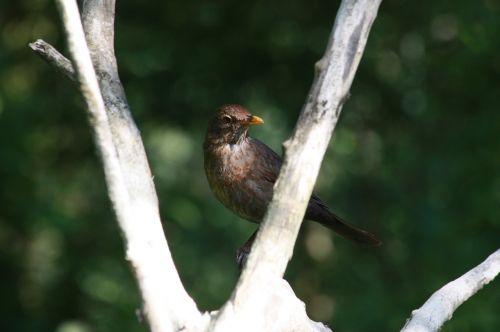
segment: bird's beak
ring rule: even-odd
[[[264,120],[261,118],[257,116],[254,115],[248,120],[247,125],[259,125],[264,123]]]

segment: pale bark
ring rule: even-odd
[[[209,316],[200,314],[191,298],[185,292],[174,266],[161,227],[154,187],[139,133],[131,117],[126,99],[118,75],[113,45],[114,0],[86,0],[83,5],[83,24],[93,64],[98,78],[99,89],[90,60],[75,2],[71,0],[58,0],[60,7],[77,76],[88,106],[89,119],[95,133],[96,144],[103,160],[108,188],[127,249],[127,257],[131,263],[141,291],[146,317],[152,331],[172,331],[230,330],[317,331],[330,331],[324,324],[313,322],[307,317],[304,304],[296,298],[288,284],[281,278],[292,250],[303,214],[306,200],[310,195],[322,158],[361,56],[371,24],[376,15],[380,1],[344,1],[339,11],[326,54],[317,66],[317,76],[293,137],[288,143],[284,164],[290,180],[278,179],[276,197],[284,197],[281,191],[286,189],[279,183],[289,183],[296,194],[280,201],[291,207],[289,223],[283,224],[280,214],[274,217],[276,224],[266,221],[263,227],[264,240],[270,229],[273,240],[257,244],[233,297],[220,313],[212,313],[210,325],[206,326]],[[65,58],[42,40],[30,45],[36,53],[74,80],[74,70]],[[251,279],[256,263],[264,268]],[[276,213],[275,201],[271,206],[268,220]],[[257,257],[264,247],[268,252],[260,261]],[[296,176],[307,167],[308,175],[301,177]],[[246,317],[241,316],[242,309],[248,311]],[[269,259],[276,252],[278,260]],[[313,156],[307,154],[308,150],[313,151]],[[269,275],[261,271],[272,271]],[[298,168],[293,171],[294,163]],[[300,203],[293,203],[296,198]]]
[[[75,71],[70,60],[65,57],[51,45],[40,39],[30,44],[29,43],[29,47],[44,60],[46,61],[56,69],[62,73],[73,81],[77,80]]]
[[[323,157],[340,112],[346,99],[381,0],[344,0],[340,6],[325,54],[316,66],[316,77],[292,137],[286,142],[283,166],[275,188],[274,196],[245,268],[232,296],[219,312],[201,314],[183,287],[176,270],[162,229],[158,208],[158,201],[140,134],[131,116],[123,89],[119,79],[113,45],[115,0],[86,0],[83,4],[83,27],[75,0],[57,0],[65,28],[73,64],[48,44],[40,40],[29,45],[34,51],[69,78],[78,82],[87,105],[87,112],[104,168],[109,195],[124,239],[127,255],[137,279],[144,307],[145,316],[152,331],[331,331],[325,325],[309,320],[304,305],[295,295],[287,282],[281,279],[291,256],[302,218]],[[436,331],[450,318],[454,310],[498,274],[500,269],[500,249],[480,265],[438,291],[419,309],[414,312],[402,331]]]
[[[71,56],[81,90],[87,105],[89,121],[94,133],[95,142],[103,163],[109,195],[124,239],[127,257],[133,268],[140,290],[144,307],[143,311],[152,331],[176,331],[197,325],[202,317],[193,301],[185,291],[176,270],[163,232],[158,209],[158,203],[150,170],[139,133],[130,115],[127,102],[119,79],[114,56],[113,41],[114,0],[93,0],[84,2],[83,9],[86,34],[85,38],[77,6],[75,0],[57,0],[65,30]],[[90,53],[86,43],[90,46]]]
[[[411,317],[406,323],[401,332],[429,332],[438,331],[446,321],[450,320],[455,310],[483,287],[495,278],[500,272],[500,248],[492,254],[483,262],[457,279],[447,284],[432,295],[424,304],[421,308],[413,311]]]

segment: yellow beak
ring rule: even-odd
[[[261,118],[257,116],[253,115],[247,123],[249,125],[259,125],[264,123],[264,120]]]

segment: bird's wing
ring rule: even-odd
[[[366,245],[373,246],[378,246],[382,243],[371,234],[363,230],[348,224],[331,212],[326,205],[317,195],[313,193],[309,202],[306,212],[305,219],[316,221],[333,230],[341,235],[350,239],[355,242]],[[268,195],[264,201],[267,203],[271,200],[272,187],[278,176],[282,161],[278,155],[263,143],[255,139],[251,139],[251,145],[254,150],[254,154],[260,156],[254,160],[258,163],[253,166],[254,174],[257,178],[266,180],[268,183],[262,191]]]
[[[274,184],[277,179],[282,162],[281,157],[266,145],[260,141],[256,139],[250,138],[254,149],[258,151],[259,158],[257,158],[259,165],[255,169],[259,169],[259,176],[263,179],[273,184]]]

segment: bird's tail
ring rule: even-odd
[[[382,242],[379,240],[372,234],[366,231],[351,225],[350,225],[332,213],[330,213],[330,218],[326,221],[316,221],[334,231],[340,235],[352,241],[361,245],[374,247],[382,245]]]
[[[317,206],[312,209],[308,209],[305,219],[315,221],[334,231],[340,235],[352,241],[361,245],[374,247],[379,246],[382,244],[375,236],[366,231],[351,225],[344,221],[328,210],[328,209],[319,199],[315,200],[315,198],[313,204]]]

